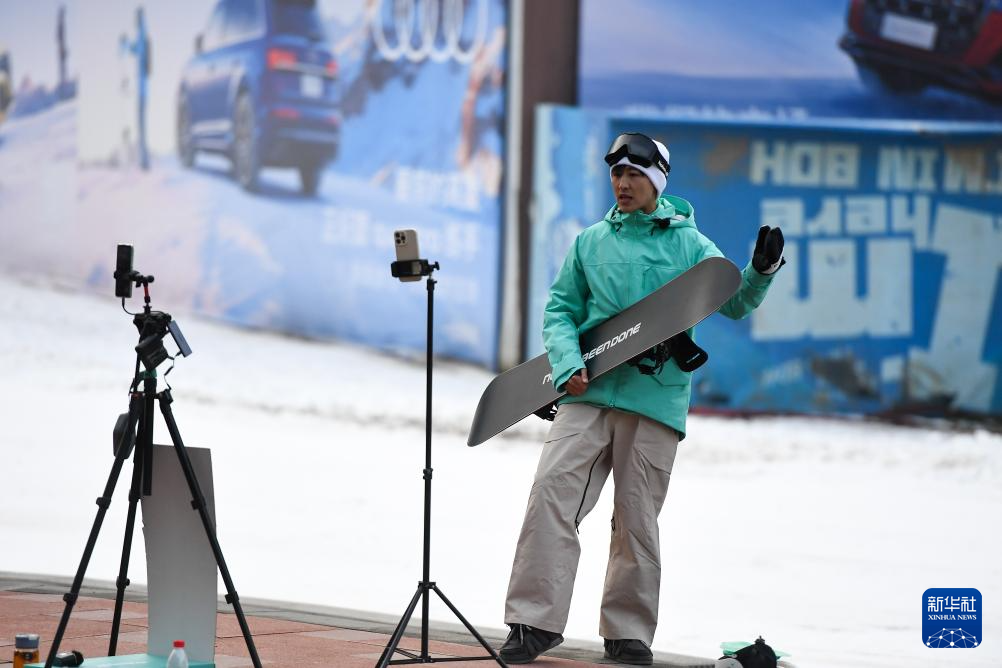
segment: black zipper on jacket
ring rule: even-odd
[[[604,454],[604,448],[594,460],[589,470],[589,472],[585,487],[583,491],[581,501],[575,516],[575,529],[577,533],[580,533],[579,529],[580,519],[580,514],[584,504],[594,469],[598,462]]]

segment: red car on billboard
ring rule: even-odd
[[[864,82],[875,81],[894,92],[916,92],[932,84],[965,91],[996,101],[1002,101],[1002,0],[852,0],[849,7],[846,32],[839,42],[840,47],[853,58]]]

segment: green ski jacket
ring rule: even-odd
[[[614,205],[603,220],[584,230],[575,240],[552,285],[544,316],[543,338],[552,370],[553,385],[560,390],[576,371],[585,367],[579,344],[580,334],[627,308],[704,259],[722,255],[716,245],[696,229],[692,204],[680,197],[662,196],[651,215],[640,211],[624,215]],[[660,374],[642,375],[635,367],[625,364],[590,382],[586,392],[578,396],[565,395],[558,403],[581,402],[640,414],[673,428],[684,438],[691,388],[691,373],[681,372],[673,358],[665,364]],[[749,263],[742,272],[742,284],[737,292],[718,311],[734,320],[743,318],[760,305],[775,274],[761,275]]]

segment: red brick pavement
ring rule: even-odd
[[[248,615],[248,621],[262,664],[268,668],[301,668],[305,666],[319,666],[343,668],[373,668],[389,639],[387,634]],[[0,591],[0,665],[12,662],[16,633],[38,633],[41,637],[41,658],[45,659],[64,607],[60,595]],[[106,656],[114,604],[112,600],[80,596],[74,608],[60,650],[78,649],[86,657]],[[252,665],[235,616],[228,613],[220,613],[217,618],[216,668],[242,668]],[[117,654],[145,653],[147,628],[146,604],[125,602]],[[430,640],[429,652],[433,657],[474,656],[483,653],[483,648]],[[555,657],[543,657],[533,665],[543,668],[586,668],[597,664]],[[449,662],[449,666],[486,668],[497,663],[482,660]],[[400,648],[420,651],[420,639],[407,637],[400,644]]]

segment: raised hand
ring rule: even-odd
[[[759,230],[755,248],[753,253],[752,264],[754,269],[762,274],[772,274],[786,263],[782,256],[784,245],[783,235],[779,227],[771,228],[764,224]]]

